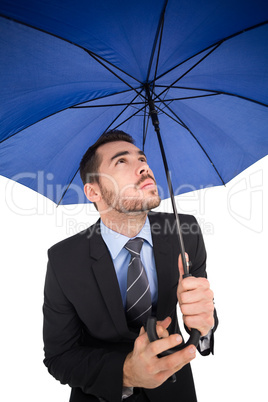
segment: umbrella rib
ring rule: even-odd
[[[155,105],[158,110],[162,113],[164,114],[178,124],[185,128],[186,128],[183,123],[183,121],[182,123],[179,118],[179,121],[174,117],[168,113],[163,109],[156,105]],[[167,107],[166,104],[165,107]]]
[[[150,59],[147,73],[146,82],[148,82],[149,78],[155,53],[158,40],[159,36],[159,32],[160,33],[160,37],[158,49],[157,60],[155,73],[154,80],[155,81],[157,70],[159,58],[160,50],[162,39],[163,29],[164,23],[164,19],[168,0],[166,0],[162,10],[159,22],[156,33],[154,42]]]
[[[185,97],[178,98],[164,99],[165,102],[170,102],[184,100],[200,98],[210,97],[212,96],[216,96],[220,94],[216,93],[211,93],[213,94],[208,94],[200,95]],[[161,103],[164,101],[160,100],[154,100],[155,103]]]
[[[219,91],[218,94],[221,95],[226,95],[236,97],[247,101],[252,102],[265,107],[268,107],[268,104],[263,103],[263,102],[258,101],[251,98],[246,97],[242,95],[235,94],[228,92],[223,91]]]
[[[268,107],[268,104],[264,103],[248,97],[242,96],[244,95],[234,94],[230,92],[222,91],[218,91],[217,95],[226,95],[235,97],[251,102],[258,104],[265,107]],[[209,90],[205,90],[203,91],[208,91],[209,93]]]
[[[155,70],[153,85],[152,91],[154,91],[156,80],[157,72],[159,63],[160,53],[162,41],[163,34],[164,20],[164,16],[163,18],[163,23],[162,23],[160,36],[158,50],[156,63]]]
[[[265,21],[263,22],[247,28],[236,33],[228,36],[211,45],[206,48],[201,50],[193,55],[184,60],[168,70],[163,73],[157,77],[156,76],[156,80],[160,79],[161,78],[169,73],[175,69],[193,58],[215,46],[220,45],[224,42],[233,38],[239,35],[249,31],[260,27],[267,24],[268,22],[268,21]]]
[[[116,129],[125,123],[133,117],[135,116],[140,112],[146,108],[146,105],[144,106],[138,110],[122,122],[115,127],[113,128]]]
[[[130,103],[117,103],[119,104],[113,104],[95,105],[75,106],[71,106],[70,109],[78,109],[95,108],[111,107],[118,106],[126,106],[130,105]],[[133,102],[135,103],[131,103],[133,105],[142,105],[145,103],[143,102]],[[206,96],[212,96],[210,95],[203,95]],[[135,96],[138,97],[138,94]]]
[[[115,94],[106,95],[103,97],[101,97],[94,99],[86,101],[84,101],[81,103],[75,104],[77,105],[68,106],[55,112],[48,115],[24,127],[23,130],[19,130],[15,132],[15,133],[0,141],[0,145],[1,144],[13,137],[17,135],[24,130],[25,130],[34,125],[46,119],[51,117],[68,109],[74,109],[83,108],[78,106],[84,103],[93,101],[101,99],[106,97],[113,96],[131,91],[131,89],[127,89],[129,90],[113,93]],[[110,106],[114,106],[112,105],[107,105]]]
[[[138,93],[137,90],[121,77],[117,74],[110,68],[106,65],[104,64],[107,63],[114,67],[114,68],[118,68],[112,64],[108,62],[101,57],[86,49],[84,49],[89,55],[101,65],[105,68],[122,82],[129,87],[129,88],[137,93]],[[142,84],[141,82],[137,80],[140,84]],[[103,59],[105,62],[105,63],[102,61]]]
[[[136,81],[141,84],[142,84],[139,80],[119,67],[108,61],[102,57],[80,45],[68,39],[54,33],[52,33],[44,29],[35,26],[29,23],[22,21],[19,20],[15,18],[7,16],[1,13],[0,12],[0,17],[10,20],[22,25],[46,34],[64,41],[74,46],[83,50],[92,56],[94,55],[95,56],[99,58],[119,71],[123,73]]]
[[[64,191],[58,203],[57,202],[57,207],[59,206],[64,197],[73,181],[78,172],[79,172],[80,168],[80,166],[76,171],[68,185]]]
[[[211,95],[226,95],[236,97],[245,100],[261,105],[261,106],[268,107],[268,104],[264,103],[242,95],[236,94],[230,92],[219,90],[214,90],[202,88],[188,87],[179,86],[175,86],[171,88],[173,89],[174,88],[178,89],[191,90],[199,91],[210,92],[213,94]],[[165,87],[166,89],[166,86],[160,85],[155,86],[158,87]],[[158,96],[159,96],[162,94],[160,93]],[[161,92],[164,93],[165,91]]]
[[[101,60],[121,72],[132,79],[136,81],[140,84],[142,84],[142,82],[135,77],[125,71],[119,67],[117,66],[105,59],[101,56],[85,48],[81,47],[81,49],[82,49],[100,63],[100,61]],[[112,70],[109,70],[106,65],[101,63],[104,67],[113,73]],[[118,76],[114,73],[122,82],[126,82],[119,76]],[[78,44],[77,46],[79,46]],[[101,59],[99,60],[97,59]],[[93,57],[94,56],[96,57]]]
[[[163,103],[170,112],[181,122],[183,126],[191,135],[200,147],[206,156],[216,172],[224,186],[225,184],[225,183],[223,179],[217,169],[211,158],[210,158],[208,154],[200,142],[190,129],[175,112],[167,105],[166,106],[164,100]]]
[[[167,113],[163,109],[158,106],[156,106],[158,110],[159,110],[165,114],[183,127],[186,128],[187,128],[186,126],[180,118],[170,109],[168,105],[166,105],[167,100],[163,100],[159,97],[161,96],[154,93],[153,94],[155,97],[153,101],[155,105],[156,98],[160,99],[159,100],[165,107],[166,108],[172,112],[174,116],[178,119],[178,121],[171,116]]]
[[[121,94],[122,94],[133,91],[131,90],[133,89],[126,89],[128,90],[124,90],[110,94],[97,97],[93,99],[85,100],[74,105],[67,107],[70,108],[78,108],[85,103],[94,102],[97,100],[99,100],[107,98]],[[136,88],[137,90],[140,88]],[[111,104],[110,106],[112,106]]]
[[[126,106],[117,116],[109,125],[106,129],[105,132],[112,126],[115,122],[129,107],[130,106],[134,104],[136,105],[136,103],[133,103],[136,98],[140,95],[143,89],[142,89],[139,94],[138,94],[133,98],[131,102],[126,105]],[[142,101],[141,104],[144,104]]]
[[[172,88],[172,89],[176,88],[174,89],[182,89],[191,90],[200,91],[209,92],[213,92],[215,95],[220,94],[220,91],[214,90],[205,89],[199,88],[189,87],[173,85]],[[166,85],[156,84],[155,87],[158,88],[167,88],[167,86]]]
[[[94,58],[93,56],[95,56],[96,61],[101,62],[97,59],[99,59],[106,63],[110,65],[114,68],[121,72],[132,79],[136,81],[140,84],[142,84],[142,82],[136,78],[119,67],[117,66],[105,59],[101,56],[85,48],[81,47],[81,48]],[[103,64],[102,65],[106,68],[108,67]],[[118,76],[120,80],[124,82],[119,76]],[[79,46],[78,44],[77,46]]]
[[[162,91],[159,95],[160,96],[165,92],[167,91],[180,80],[184,77],[198,65],[215,51],[222,43],[223,42],[220,42],[212,49],[197,62],[189,69],[183,74],[173,82],[173,83],[166,87],[166,89]]]
[[[71,109],[77,109],[96,108],[108,107],[121,106],[136,105],[144,105],[144,102],[140,101],[141,102],[132,102],[132,101],[129,103],[130,102],[114,104],[93,105],[86,105],[82,106],[82,105],[68,107]],[[170,102],[179,100],[183,100],[199,98],[214,96],[219,95],[219,93],[213,93],[211,94],[200,95],[185,97],[177,98],[165,99],[166,102]],[[162,103],[162,100],[156,100],[153,102],[158,103]],[[137,95],[136,94],[135,99],[139,96]]]

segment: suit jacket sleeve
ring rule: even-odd
[[[54,270],[52,264],[49,259],[45,284],[43,313],[44,311],[44,330],[43,328],[45,357],[44,362],[51,374],[63,384],[68,384],[72,387],[80,387],[84,393],[98,396],[103,398],[108,401],[121,401],[122,393],[122,376],[124,360],[128,352],[118,351],[115,349],[99,345],[92,339],[92,347],[87,334],[87,343],[83,342],[83,324],[69,300],[65,296],[58,281]]]

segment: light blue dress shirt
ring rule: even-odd
[[[101,221],[100,225],[102,237],[108,248],[113,261],[122,297],[124,308],[126,304],[127,280],[128,265],[130,261],[130,254],[124,247],[126,243],[131,239],[110,229]],[[141,250],[141,259],[147,275],[150,287],[151,297],[153,305],[156,305],[158,297],[158,286],[156,269],[153,251],[153,246],[150,225],[148,217],[143,227],[136,237],[140,237],[145,240]]]

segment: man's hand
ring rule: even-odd
[[[213,314],[214,310],[213,297],[214,296],[207,278],[200,278],[190,277],[183,279],[183,274],[184,274],[181,256],[180,254],[178,263],[180,275],[179,286],[178,284],[177,295],[184,322],[189,329],[194,328],[200,331],[201,336],[205,336],[214,326],[214,318]],[[188,262],[188,256],[186,253],[186,259]]]
[[[168,316],[164,321],[157,323],[157,333],[160,339],[151,343],[150,342],[144,328],[141,329],[139,336],[135,342],[133,351],[126,358],[123,369],[123,386],[128,387],[132,387],[155,388],[159,386],[167,380],[171,376],[196,357],[196,348],[192,345],[171,355],[159,358],[156,356],[166,350],[178,345],[182,342],[181,336],[177,334],[173,335],[169,335],[167,329],[170,324],[171,320]]]

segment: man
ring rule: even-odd
[[[165,401],[196,402],[196,396],[189,362],[195,358],[196,350],[192,345],[171,355],[159,358],[160,353],[177,345],[182,342],[176,316],[176,306],[179,301],[186,329],[197,328],[206,339],[200,342],[199,351],[203,354],[213,353],[213,333],[218,325],[213,303],[213,294],[207,281],[205,268],[206,254],[201,233],[195,219],[183,214],[181,220],[186,250],[192,262],[191,271],[192,277],[182,279],[183,272],[178,241],[174,229],[174,218],[172,214],[163,214],[148,212],[159,205],[160,200],[153,173],[149,167],[144,153],[134,145],[132,137],[120,131],[113,131],[102,135],[96,143],[88,149],[81,162],[80,172],[87,198],[94,203],[100,214],[101,219],[87,230],[61,242],[50,249],[45,288],[44,313],[44,325],[45,363],[50,373],[64,384],[69,384],[72,388],[70,402],[103,401],[118,402],[124,399],[128,401]],[[150,344],[143,325],[148,314],[153,314],[158,318],[157,332],[160,339]],[[131,290],[139,283],[138,277],[145,281],[146,289],[136,301],[129,302]],[[140,267],[140,273],[130,285],[128,274],[131,265]],[[150,304],[133,318],[128,317],[146,299]],[[133,252],[131,242],[142,242],[141,251]],[[175,372],[177,380],[173,384],[169,379]]]

